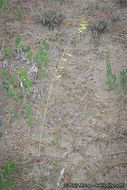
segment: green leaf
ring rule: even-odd
[[[26,71],[24,69],[20,69],[19,74],[21,79],[26,79],[27,75]]]
[[[109,88],[107,89],[115,89],[118,85],[117,78],[116,80],[116,75],[112,73],[111,65],[110,62],[110,58],[109,60],[110,56],[110,49],[108,49],[108,53],[106,59],[106,65],[107,67],[106,71],[106,75],[107,79],[106,80],[106,84],[108,84]]]
[[[17,81],[17,76],[16,75],[12,75],[10,81],[13,85],[16,85],[18,80]]]
[[[15,170],[16,166],[16,163],[14,162],[7,162],[9,163],[5,163],[4,168],[4,175],[8,175],[13,174],[11,173]]]
[[[25,107],[24,112],[28,123],[31,124],[33,120],[33,112],[32,108],[28,102],[23,102]]]
[[[6,53],[8,57],[11,62],[13,55],[12,48],[10,46],[9,48],[5,48],[4,51],[5,55]]]
[[[49,46],[47,41],[44,41],[44,48],[48,51],[49,50]]]
[[[0,189],[3,190],[7,190],[8,184],[7,186],[7,181],[3,175],[4,174],[0,174]]]
[[[15,42],[15,46],[17,49],[20,44],[21,40],[21,38],[19,34],[18,34],[17,33]]]
[[[7,183],[9,187],[11,187],[15,186],[14,181],[15,180],[11,177],[8,179],[8,183]]]
[[[127,69],[122,69],[124,70],[120,71],[120,76],[122,89],[127,90]]]
[[[21,19],[22,15],[21,11],[19,9],[17,12],[17,18],[20,19]]]
[[[33,53],[31,50],[30,53],[29,51],[27,55],[29,59],[29,61],[32,61]]]
[[[7,92],[6,90],[8,96],[12,98],[13,98],[18,101],[20,96],[19,89],[14,89],[12,85],[11,84],[8,88]]]
[[[29,93],[30,89],[31,85],[32,87],[32,80],[28,79],[26,71],[22,69],[21,68],[19,74],[24,87],[27,89],[24,91],[28,91]]]
[[[7,162],[9,163],[5,163],[4,168],[3,174],[0,174],[0,189],[3,190],[8,190],[8,188],[14,186],[15,184],[14,185],[14,180],[11,176],[11,175],[14,171],[16,167],[16,163],[14,162]]]
[[[28,47],[23,45],[24,44],[20,44],[20,49],[24,52],[28,50]]]
[[[7,10],[8,6],[7,2],[4,0],[0,0],[0,4],[2,8],[4,11]]]
[[[9,70],[4,70],[2,73],[2,79],[4,80],[8,79],[9,74],[8,71]]]
[[[29,89],[32,85],[32,81],[28,79],[24,81],[24,83],[25,87]]]

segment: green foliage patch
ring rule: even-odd
[[[123,89],[127,91],[127,69],[122,69],[124,70],[120,71],[120,76],[122,89]]]
[[[117,88],[119,84],[118,84],[116,75],[112,73],[111,65],[110,60],[110,50],[109,48],[108,53],[106,59],[106,64],[107,68],[106,75],[106,84],[107,84],[106,88],[109,90],[115,89]],[[121,86],[123,90],[127,91],[127,69],[124,69],[120,71]]]
[[[2,75],[3,84],[4,88],[5,91],[8,96],[8,97],[13,98],[16,102],[17,103],[22,103],[23,94],[24,95],[30,93],[30,89],[32,85],[32,81],[28,78],[27,73],[25,70],[21,69],[20,69],[18,77],[14,74],[15,75],[10,75],[8,71],[9,70],[3,70]],[[28,104],[30,103],[25,102],[25,104],[23,101],[24,107],[25,105],[24,112],[24,113],[26,117],[28,123],[31,124],[33,120],[33,114],[32,107]],[[22,82],[22,85],[19,84]],[[19,81],[18,79],[19,77]]]
[[[23,105],[23,110],[22,110],[25,115],[27,123],[30,124],[32,123],[33,119],[33,111],[31,105],[26,100],[27,96],[31,93],[32,81],[29,77],[28,78],[27,71],[21,68],[18,74],[11,74],[9,70],[7,69],[3,70],[1,74],[1,77],[3,85],[5,92],[8,97],[13,99],[17,105]],[[46,69],[45,67],[49,59],[49,46],[47,41],[44,41],[43,45],[41,42],[39,49],[39,51],[34,55],[33,51],[29,51],[27,54],[27,56],[29,60],[31,63],[36,62],[38,69],[38,76],[40,79],[46,76],[47,74]],[[21,53],[21,51],[27,51],[27,47],[22,44],[21,41],[21,37],[18,33],[16,36],[15,43],[15,47],[14,51],[11,47],[3,49],[3,55],[9,58],[8,59],[11,63],[13,56],[14,52],[17,53]],[[25,98],[25,102],[24,100]]]
[[[28,124],[31,124],[33,121],[33,112],[32,108],[29,103],[24,101],[23,103],[25,108],[24,107],[24,111]]]
[[[28,56],[30,62],[35,62],[37,64],[38,70],[38,75],[40,79],[46,76],[47,76],[48,72],[47,74],[46,69],[45,67],[49,60],[49,46],[47,41],[44,41],[43,45],[41,42],[40,46],[39,51],[34,55],[33,51],[29,51],[27,55],[27,58]]]
[[[0,0],[0,5],[3,11],[6,11],[8,7],[8,5],[6,1],[4,0]]]
[[[106,76],[106,84],[108,85],[107,89],[109,90],[114,89],[118,86],[118,83],[116,79],[116,75],[112,73],[111,65],[110,60],[110,49],[109,49],[106,60],[107,69]]]
[[[14,172],[16,168],[16,163],[14,162],[9,162],[7,163],[4,164],[3,172],[0,168],[0,190],[7,190],[11,187],[15,186],[14,180],[12,176],[12,175]]]

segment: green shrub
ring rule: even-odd
[[[33,120],[33,112],[32,108],[28,102],[23,102],[25,109],[24,107],[24,111],[28,124],[31,124]]]
[[[5,163],[3,170],[3,172],[1,169],[0,174],[0,190],[8,190],[9,188],[14,186],[15,185],[13,177],[11,176],[16,168],[16,163],[14,162],[7,162],[9,163]]]
[[[4,11],[7,10],[8,6],[7,2],[4,0],[0,0],[0,5]]]
[[[122,69],[124,70],[120,71],[120,76],[122,89],[123,89],[127,91],[127,69]]]
[[[108,90],[115,89],[118,85],[118,83],[116,79],[116,75],[112,73],[111,65],[110,60],[110,49],[109,49],[106,60],[107,69],[106,76],[106,84],[108,85],[107,89],[108,87]]]

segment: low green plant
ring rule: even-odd
[[[122,88],[123,89],[127,91],[127,69],[124,69],[121,71],[120,72],[121,86]]]
[[[118,86],[118,81],[117,83],[116,75],[112,73],[111,65],[110,60],[110,49],[109,49],[106,60],[107,71],[106,72],[106,84],[108,85],[107,89],[109,90],[114,89]]]
[[[15,44],[15,50],[18,50],[19,53],[21,51],[24,52],[28,51],[28,47],[22,44],[21,42],[21,38],[19,34],[16,35]],[[11,63],[13,56],[14,49],[13,51],[12,47],[8,47],[8,48],[3,49],[2,54],[0,58],[2,61],[2,59],[5,55],[8,59],[10,63]]]
[[[28,104],[30,103],[23,103],[24,101],[24,99],[26,99],[30,93],[31,92],[32,80],[30,80],[25,69],[20,69],[18,74],[12,74],[7,70],[3,70],[1,74],[2,84],[3,82],[3,87],[7,96],[15,100],[16,105],[19,105],[24,104],[24,110],[23,110],[26,117],[28,123],[32,123],[33,119],[33,114],[32,107]],[[20,53],[23,51],[27,51],[27,47],[22,44],[21,42],[21,38],[19,34],[16,35],[15,44],[15,49],[14,51]],[[7,56],[10,62],[12,62],[11,61],[13,57],[13,52],[12,48],[10,47],[5,49],[4,48],[3,55]],[[33,59],[33,54],[29,53],[28,55],[29,59]],[[48,49],[48,45],[45,41],[45,49],[49,50]],[[42,76],[42,74],[44,75],[46,73],[41,73]],[[40,50],[41,52],[41,47]]]
[[[5,48],[4,50],[4,54],[6,54],[7,55],[10,62],[12,61],[13,53],[12,48],[10,46],[9,48]]]
[[[44,41],[44,48],[48,51],[49,50],[49,46],[47,41]]]
[[[30,124],[33,122],[33,111],[31,105],[27,102],[24,101],[23,103],[25,108],[24,107],[24,111],[26,118],[26,119],[29,125]]]
[[[31,92],[30,89],[31,85],[32,87],[32,81],[28,78],[27,73],[24,69],[20,69],[18,78],[17,77],[14,73],[14,75],[10,75],[8,71],[9,70],[4,70],[2,73],[2,77],[1,77],[3,81],[3,85],[6,93],[8,96],[8,97],[13,98],[16,102],[17,103],[22,103],[22,99],[24,96],[22,95],[27,94]],[[32,108],[29,104],[29,103],[23,101],[24,107],[24,113],[26,117],[28,123],[31,124],[33,120],[33,113]],[[19,77],[19,79],[22,84],[22,85],[19,86],[19,82],[18,79]]]
[[[16,86],[18,82],[17,77],[15,74],[11,76],[10,79],[10,83],[11,83],[15,86]]]
[[[28,51],[28,47],[24,45],[21,43],[19,47],[22,52],[24,52]]]
[[[16,168],[16,163],[14,162],[9,162],[7,163],[4,164],[3,172],[1,168],[0,170],[0,190],[6,190],[11,189],[9,188],[15,186],[14,179],[12,176],[12,175],[14,172]]]
[[[16,88],[20,88],[18,86],[18,80],[16,75],[15,74],[10,76],[9,77],[9,73],[8,70],[4,70],[2,73],[2,77],[4,85],[5,88],[7,93],[9,96],[14,98],[15,99],[13,96],[13,95],[17,97],[20,95],[17,95],[21,93],[19,93],[20,91],[20,90]],[[32,85],[32,81],[28,78],[27,73],[25,70],[21,69],[20,68],[19,75],[20,79],[22,83],[23,87],[26,91],[26,92],[30,92],[30,88]]]
[[[46,65],[47,61],[48,63],[48,50],[49,48],[48,43],[46,40],[44,43],[44,48],[42,44],[41,43],[40,48],[38,52],[34,57],[34,61],[38,64],[43,65],[43,66]]]
[[[49,46],[47,40],[46,42],[45,40],[43,45],[41,42],[39,50],[36,54],[35,56],[33,52],[33,51],[28,52],[27,56],[30,62],[34,62],[32,61],[36,62],[38,68],[38,72],[39,78],[42,78],[46,76],[47,74],[45,67],[48,62],[49,58],[49,53],[48,49],[49,51]]]
[[[27,75],[27,73],[24,69],[20,69],[19,74],[23,87],[24,88],[26,92],[30,92],[30,88],[32,85],[32,80],[29,79]]]
[[[27,56],[30,62],[34,61],[33,60],[33,51],[29,51],[31,52],[28,52]]]
[[[12,98],[18,102],[19,101],[20,93],[19,89],[14,89],[12,85],[10,85],[7,90],[6,92],[8,96]]]
[[[110,60],[110,50],[109,48],[108,53],[106,59],[107,70],[106,73],[106,84],[108,85],[107,89],[109,90],[114,89],[117,87],[118,87],[119,84],[118,84],[116,75],[112,73],[111,65]],[[120,81],[121,79],[120,84],[122,89],[126,91],[127,91],[127,69],[124,69],[120,71]]]
[[[17,13],[17,19],[21,19],[22,18],[22,14],[20,10],[18,10]]]
[[[15,43],[15,48],[18,48],[21,42],[21,37],[18,33],[16,36]]]
[[[8,5],[6,1],[4,0],[0,0],[0,5],[4,11],[6,11],[8,7]]]
[[[18,80],[17,79],[16,75],[9,76],[9,74],[7,70],[4,70],[2,73],[2,77],[4,85],[4,89],[5,89],[7,95],[17,101],[18,101],[20,96],[20,92],[18,88],[17,87]]]
[[[2,73],[2,78],[3,80],[7,80],[9,75],[8,70],[4,70]]]
[[[76,41],[76,37],[73,36],[70,41],[71,44],[74,44]]]
[[[21,50],[23,52],[24,52],[28,51],[28,47],[22,44],[21,41],[21,37],[18,33],[16,36],[15,43],[15,48]]]

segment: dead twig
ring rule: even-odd
[[[127,151],[122,151],[120,152],[114,152],[104,153],[102,154],[109,155],[118,154],[122,154],[127,153]]]
[[[90,173],[90,176],[93,176],[100,172],[101,172],[106,169],[108,168],[109,169],[115,167],[115,166],[127,163],[127,161],[122,161],[124,162],[112,163],[114,164],[107,166],[102,167],[104,166],[102,166]]]
[[[14,103],[13,101],[10,107],[9,113],[8,114],[7,127],[9,126],[10,121],[12,112],[14,108]]]
[[[39,184],[35,184],[35,186],[40,188],[40,189],[44,190],[44,188],[40,185]]]
[[[56,190],[58,188],[63,177],[63,175],[65,171],[65,169],[63,167],[62,169],[59,176],[56,186]]]
[[[113,36],[113,38],[116,38],[120,40],[127,41],[127,39],[119,37],[120,36]]]

